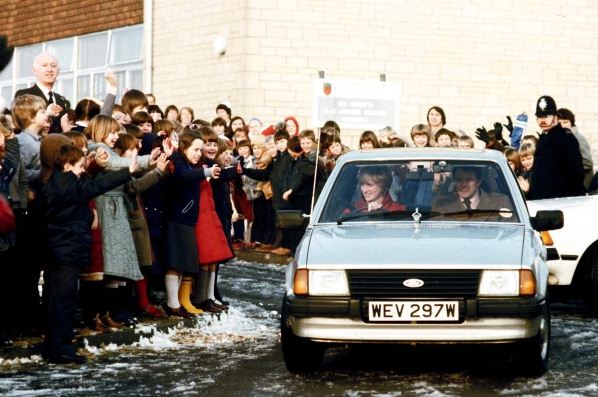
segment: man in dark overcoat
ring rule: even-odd
[[[542,96],[537,100],[536,112],[537,122],[542,131],[538,142],[534,159],[534,169],[531,180],[531,199],[543,199],[584,195],[585,191],[584,184],[584,169],[579,144],[577,140],[571,131],[562,127],[559,123],[555,100],[549,96]]]

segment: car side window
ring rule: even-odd
[[[335,180],[333,186],[329,195],[328,195],[325,207],[319,221],[322,222],[334,222],[342,215],[346,208],[350,208],[353,206],[354,198],[357,193],[357,180],[358,168],[352,164],[346,164],[343,168]]]

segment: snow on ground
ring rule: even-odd
[[[207,395],[211,397],[256,395],[263,396],[389,396],[485,396],[489,395],[512,396],[598,396],[598,320],[587,313],[570,314],[562,309],[553,312],[551,367],[547,374],[536,379],[495,373],[492,360],[479,359],[491,369],[434,366],[433,361],[439,358],[437,354],[430,354],[430,366],[416,354],[410,354],[413,363],[402,356],[397,356],[398,367],[370,368],[369,364],[353,359],[350,350],[329,351],[327,369],[316,374],[301,376],[288,373],[282,361],[279,342],[279,309],[285,268],[244,263],[221,269],[222,284],[232,305],[229,313],[219,316],[204,315],[198,318],[193,328],[173,327],[162,332],[150,325],[138,327],[139,340],[132,346],[109,345],[100,347],[86,345],[84,350],[92,359],[82,366],[47,365],[37,356],[19,360],[0,362],[0,395],[16,396],[145,395]],[[375,364],[377,356],[366,350],[364,357]],[[386,350],[378,350],[379,354],[387,354]]]

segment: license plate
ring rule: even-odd
[[[458,301],[373,301],[369,303],[369,321],[374,322],[411,321],[459,321],[459,308]]]

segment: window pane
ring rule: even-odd
[[[130,81],[129,88],[133,89],[137,89],[143,91],[143,71],[141,70],[132,70],[130,73]]]
[[[11,80],[12,78],[12,70],[14,62],[15,57],[13,55],[13,57],[9,63],[0,73],[0,81],[7,80]]]
[[[130,88],[127,86],[126,75],[126,71],[118,71],[120,72],[115,72],[117,79],[118,83],[117,92],[117,96],[116,100],[120,103],[120,97],[126,88]]]
[[[107,45],[108,33],[103,33],[79,37],[79,45],[78,68],[88,68],[105,66],[107,49]]]
[[[74,93],[73,80],[72,76],[68,76],[70,77],[60,77],[60,79],[58,82],[58,92],[65,97],[66,97],[67,100],[71,101],[74,97]],[[72,103],[71,106],[75,106]]]
[[[4,101],[3,102],[4,107],[10,107],[12,100],[12,87],[10,86],[3,86],[0,90],[0,97],[1,95],[0,102]],[[1,105],[0,108],[2,107]]]
[[[32,69],[34,57],[41,53],[42,49],[41,43],[36,45],[22,47],[18,48],[15,55],[17,59],[17,77],[24,77],[33,75]]]
[[[133,28],[120,29],[113,31],[111,40],[110,51],[110,56],[109,63],[111,64],[141,60],[143,37],[143,26],[137,26]]]
[[[71,71],[73,67],[73,46],[74,42],[72,38],[68,39],[60,40],[48,42],[46,47],[49,52],[53,54],[58,58],[59,64],[61,71]]]
[[[80,100],[88,96],[90,96],[90,86],[91,76],[87,75],[83,75],[85,76],[78,76],[77,81],[78,86],[77,87],[77,100]]]
[[[21,89],[24,89],[30,87],[30,85],[26,83],[21,83],[16,85],[16,89],[17,91]]]
[[[106,85],[107,83],[105,82],[104,73],[97,73],[93,75],[93,96],[103,101],[106,95]]]

